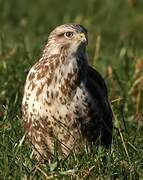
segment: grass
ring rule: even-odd
[[[143,25],[143,4],[141,0],[105,0],[98,1],[94,0],[72,1],[41,0],[37,2],[33,0],[10,0],[0,0],[0,179],[96,179],[100,180],[113,179],[143,179],[143,43],[142,39]],[[60,162],[56,159],[50,164],[38,164],[31,156],[31,150],[24,136],[24,133],[21,127],[21,113],[20,108],[24,83],[28,70],[37,60],[50,31],[57,25],[68,22],[81,23],[89,30],[89,41],[88,52],[91,64],[104,76],[108,86],[110,99],[114,113],[114,121],[113,142],[111,152],[107,152],[101,147],[95,151],[91,158],[86,152],[82,157],[73,157],[71,162],[67,161]]]

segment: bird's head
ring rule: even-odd
[[[87,31],[82,25],[66,24],[59,26],[53,30],[49,36],[48,41],[49,49],[50,47],[55,50],[55,53],[59,51],[60,51],[61,48],[66,48],[70,51],[71,55],[73,53],[77,53],[78,51],[83,52],[85,52],[85,48],[86,48],[88,42]]]

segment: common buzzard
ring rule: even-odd
[[[29,71],[25,85],[22,106],[23,125],[25,129],[28,138],[32,144],[38,158],[49,159],[53,157],[55,152],[59,154],[59,156],[64,157],[68,156],[72,152],[79,153],[83,152],[85,145],[92,151],[94,145],[101,144],[108,148],[111,144],[112,138],[112,113],[108,98],[107,88],[103,78],[95,69],[88,65],[88,60],[86,54],[86,48],[88,41],[87,30],[82,25],[64,24],[53,30],[49,36],[48,41],[44,49],[40,59]]]

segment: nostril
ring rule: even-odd
[[[82,38],[86,36],[84,34],[80,34],[81,39]]]

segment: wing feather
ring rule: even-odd
[[[105,145],[106,147],[110,147],[112,140],[112,129],[113,127],[112,122],[113,116],[110,104],[108,98],[108,92],[107,87],[104,80],[100,74],[94,69],[92,67],[88,66],[87,77],[87,87],[89,91],[92,96],[93,100],[99,105],[100,109],[100,115],[102,120],[101,125],[101,144]],[[95,110],[96,112],[96,109]]]

